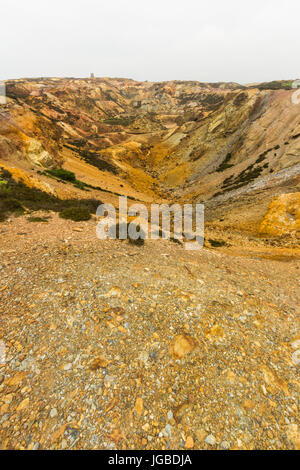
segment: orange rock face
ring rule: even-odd
[[[260,232],[263,234],[280,235],[300,232],[300,192],[296,192],[298,193],[282,194],[274,198],[270,205],[267,213],[260,226]]]
[[[115,204],[115,199],[120,193],[145,202],[175,200],[186,202],[206,202],[206,220],[223,220],[223,225],[240,230],[278,235],[299,229],[297,208],[288,206],[298,203],[278,201],[272,207],[264,220],[268,206],[276,194],[298,192],[300,167],[299,149],[300,135],[299,106],[290,100],[293,92],[288,83],[277,83],[276,87],[266,84],[246,87],[235,83],[203,83],[192,81],[175,81],[155,83],[116,78],[75,79],[49,78],[28,80],[24,79],[6,81],[7,104],[0,107],[0,166],[24,172],[24,182],[63,198],[95,198]],[[74,172],[78,180],[99,189],[91,189],[84,194],[81,188],[49,177],[47,170],[61,166],[65,169]]]

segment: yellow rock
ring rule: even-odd
[[[289,395],[289,388],[287,383],[272,370],[267,366],[263,365],[262,364],[261,369],[265,383],[267,384],[271,391],[275,392],[274,393],[278,392],[278,390],[282,391],[285,395]]]
[[[109,438],[117,444],[120,442],[118,441],[125,439],[125,435],[124,434],[121,430],[117,429],[113,429],[115,430],[109,435]]]
[[[231,370],[228,370],[227,374],[226,372],[226,378],[230,383],[234,383],[236,378],[236,374]]]
[[[295,450],[300,450],[300,432],[298,429],[298,425],[296,424],[291,424],[287,427],[287,431],[286,433],[289,440],[294,444]]]
[[[207,434],[207,432],[203,429],[201,430],[197,430],[196,432],[196,436],[199,442],[202,442],[205,438]]]
[[[261,223],[259,230],[261,234],[278,235],[282,235],[298,231],[300,230],[300,192],[294,193],[282,194],[274,198],[269,205],[268,211]]]
[[[9,404],[5,403],[7,404],[3,404],[0,408],[0,416],[7,413],[9,408]]]
[[[12,394],[8,394],[6,395],[5,395],[3,399],[4,403],[9,404],[10,404],[13,398],[13,395]]]
[[[134,410],[138,416],[141,416],[142,413],[144,408],[143,403],[143,399],[139,397],[139,398],[136,399],[136,403],[134,409]]]
[[[188,335],[182,336],[184,335],[179,335],[177,336],[176,336],[173,344],[171,347],[171,354],[172,354],[174,358],[178,358],[180,359],[190,352],[194,349],[196,345],[194,340],[189,336]]]
[[[243,404],[244,408],[251,410],[255,407],[255,403],[251,400],[249,399],[245,399],[247,400],[244,400]]]
[[[65,431],[68,426],[71,426],[71,423],[66,423],[60,427],[57,431],[56,430],[52,436],[51,441],[53,444],[54,442],[62,437]]]
[[[15,346],[18,352],[21,352],[23,348],[21,344],[18,342],[17,343],[16,341]]]
[[[115,286],[111,288],[105,295],[105,297],[120,297],[121,295],[121,289],[117,286]]]
[[[184,447],[187,449],[192,449],[194,446],[194,441],[192,436],[188,436],[185,443]]]
[[[47,168],[53,166],[55,162],[54,161],[50,154],[45,150],[40,142],[34,139],[28,139],[28,146],[27,155],[32,163]]]
[[[18,372],[18,373],[14,375],[14,376],[10,378],[5,381],[6,385],[10,386],[11,387],[15,386],[20,384],[26,376],[26,373],[24,372]]]
[[[26,398],[18,405],[17,410],[18,411],[22,411],[26,409],[28,407],[29,403],[29,399],[28,397]]]
[[[89,369],[94,371],[99,369],[100,368],[106,368],[109,363],[110,362],[106,359],[102,357],[97,357],[90,363],[89,368]]]
[[[224,331],[219,325],[215,325],[208,331],[207,335],[212,336],[219,339],[224,337]]]

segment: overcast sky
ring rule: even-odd
[[[159,81],[165,80],[234,81],[242,83],[296,78],[300,78],[300,0],[294,0],[212,0],[53,0],[0,0],[0,79],[48,76],[63,76],[86,77],[92,72],[97,76],[124,77],[140,80]]]

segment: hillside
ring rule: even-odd
[[[282,193],[293,193],[299,190],[300,123],[299,106],[292,103],[290,82],[276,82],[247,87],[232,83],[164,82],[160,83],[138,82],[127,79],[49,79],[16,80],[7,82],[7,105],[1,107],[0,124],[0,164],[8,169],[12,167],[21,170],[45,189],[63,197],[82,197],[82,190],[49,178],[45,170],[61,166],[75,173],[78,180],[103,189],[110,193],[125,194],[144,201],[167,199],[185,202],[206,202],[207,220],[242,230],[258,232],[271,200]],[[96,196],[91,190],[89,197]],[[294,228],[299,228],[298,221]]]
[[[115,78],[44,78],[7,80],[7,103],[0,106],[0,449],[187,449],[300,449],[298,375],[300,344],[299,326],[300,213],[300,105],[293,104],[291,82],[285,81],[244,86],[234,83],[206,83],[175,81],[154,83]],[[124,240],[99,240],[96,236],[96,208],[101,201],[118,205],[118,195],[127,195],[129,202],[205,203],[205,238],[203,250],[190,252],[175,240],[146,240],[143,245]]]

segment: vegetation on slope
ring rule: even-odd
[[[27,186],[21,181],[16,182],[7,170],[3,170],[0,174],[0,220],[4,220],[12,213],[17,214],[24,213],[25,210],[33,211],[42,210],[53,211],[61,213],[71,209],[69,215],[73,215],[72,220],[87,220],[87,214],[89,214],[89,219],[91,214],[95,213],[97,208],[101,201],[93,199],[67,199],[63,200],[40,190],[35,188],[31,188]]]

